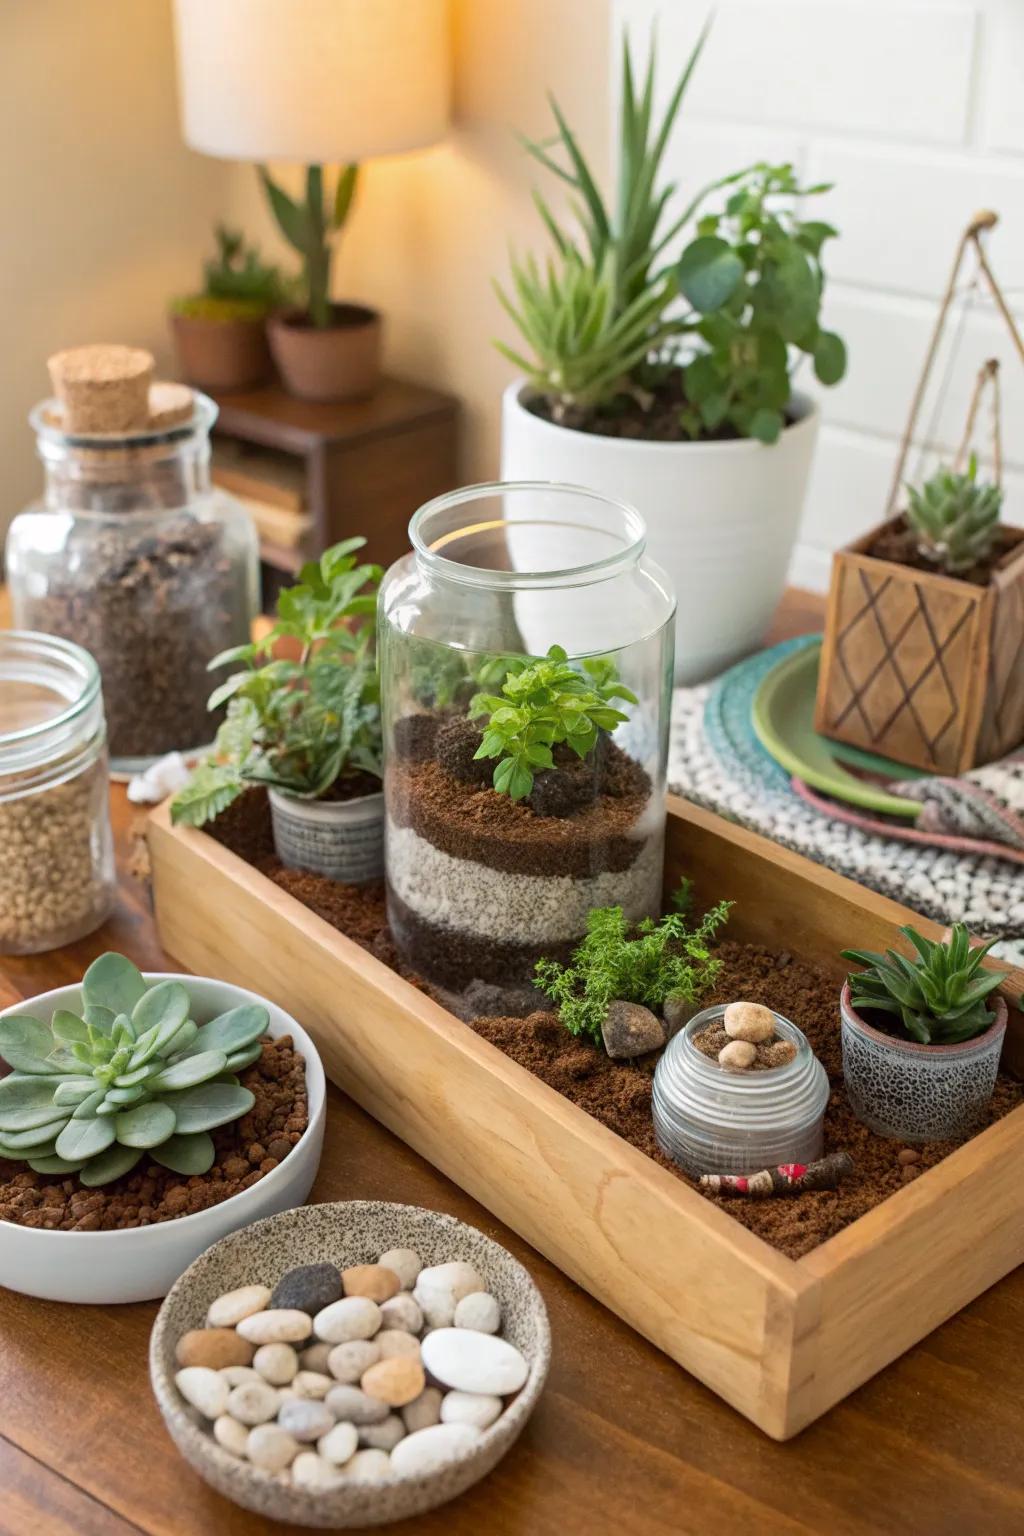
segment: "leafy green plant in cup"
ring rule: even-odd
[[[596,747],[600,731],[611,731],[628,717],[609,702],[617,698],[635,704],[637,696],[618,680],[616,667],[608,657],[586,658],[578,671],[563,648],[554,644],[543,659],[496,658],[506,669],[500,695],[481,692],[474,696],[469,709],[470,717],[489,716],[476,759],[498,759],[493,776],[493,789],[518,801],[531,793],[536,772],[555,767],[552,747],[565,743],[582,759]]]
[[[286,301],[290,288],[277,266],[263,261],[256,246],[246,246],[242,233],[219,223],[216,227],[217,255],[203,263],[204,283],[202,292],[175,300],[171,306],[172,312],[190,318],[224,322],[235,320],[262,320],[274,309]]]
[[[59,1009],[48,1024],[25,1013],[0,1018],[0,1056],[14,1070],[0,1082],[0,1157],[25,1161],[40,1173],[77,1173],[85,1186],[100,1186],[129,1172],[144,1154],[175,1172],[194,1176],[207,1172],[216,1154],[209,1131],[247,1114],[255,1098],[233,1075],[258,1059],[269,1016],[263,1005],[241,1004],[200,1027],[191,1018],[187,987],[171,980],[149,985],[128,958],[110,952],[92,963],[83,978],[81,1014]]]

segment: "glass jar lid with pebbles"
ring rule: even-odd
[[[239,503],[210,485],[209,434],[218,410],[212,401],[183,385],[153,382],[153,359],[146,351],[120,346],[91,346],[58,354],[49,361],[55,397],[37,406],[30,416],[45,474],[44,498],[13,520],[6,544],[6,566],[15,624],[80,643],[95,657],[102,677],[113,771],[126,774],[140,770],[170,750],[193,751],[210,742],[217,721],[207,713],[208,658],[248,639],[257,600],[257,539],[250,519]]]
[[[780,1014],[760,1005],[739,1001],[702,1010],[667,1045],[654,1076],[652,1107],[655,1133],[660,1147],[694,1179],[704,1174],[744,1174],[786,1163],[810,1164],[822,1155],[823,1119],[829,1095],[828,1077],[801,1030]]]
[[[109,816],[105,721],[98,669],[93,658],[78,646],[44,634],[0,631],[0,954],[32,954],[73,942],[97,928],[109,914],[114,900],[114,864]]]

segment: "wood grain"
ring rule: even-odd
[[[1024,1531],[1024,1473],[1019,1448],[1024,1409],[1024,1278],[1019,1272],[999,1283],[787,1446],[772,1443],[572,1282],[429,1165],[332,1088],[324,1156],[313,1199],[389,1198],[449,1211],[488,1232],[529,1266],[549,1307],[555,1346],[550,1384],[521,1442],[484,1484],[444,1510],[392,1529],[400,1536],[732,1536],[748,1531],[765,1536],[1011,1536]],[[163,1429],[147,1384],[146,1344],[155,1306],[70,1310],[0,1291],[0,1479],[0,1529],[12,1536],[126,1536],[132,1528],[160,1536],[286,1536],[289,1528],[260,1521],[212,1494],[181,1460]],[[163,965],[143,890],[126,873],[127,833],[132,814],[119,791],[113,801],[123,886],[115,924],[86,943],[33,961],[0,961],[8,991],[25,995],[78,978],[87,961],[117,940],[143,965]],[[820,626],[821,604],[812,595],[791,593],[773,639]],[[80,1506],[68,1505],[66,1485],[79,1489]],[[642,1270],[642,1248],[625,1259]]]

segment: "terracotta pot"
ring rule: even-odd
[[[379,381],[382,322],[379,312],[352,303],[332,306],[332,326],[323,330],[313,327],[303,312],[294,310],[278,312],[268,322],[269,341],[274,360],[288,392],[302,399],[321,402],[334,402],[361,397],[372,393]]]
[[[266,381],[273,369],[264,321],[241,319],[219,321],[174,314],[170,320],[181,373],[187,382],[205,391],[228,392],[252,388]]]

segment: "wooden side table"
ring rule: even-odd
[[[386,567],[408,550],[407,523],[419,504],[456,486],[458,403],[451,395],[386,377],[371,398],[338,404],[318,404],[295,399],[275,384],[249,392],[215,395],[219,413],[213,445],[229,440],[252,454],[241,462],[251,463],[253,476],[259,476],[260,450],[297,461],[290,470],[299,471],[305,509],[312,524],[299,547],[287,549],[261,540],[264,582],[264,609],[272,604],[280,587],[289,583],[303,561],[338,540],[361,533],[367,538],[366,557]]]

